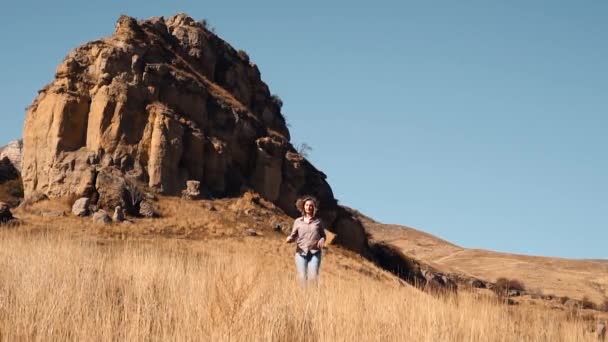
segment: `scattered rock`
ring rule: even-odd
[[[277,232],[281,232],[283,228],[282,224],[280,223],[275,223],[273,226],[273,231]]]
[[[112,221],[110,217],[107,213],[107,212],[103,210],[99,210],[93,214],[92,219],[95,223],[102,224],[106,225],[111,223]]]
[[[9,207],[8,204],[4,203],[5,202],[0,202],[0,224],[3,224],[8,222],[14,219],[11,212]]]
[[[521,295],[520,291],[516,290],[509,290],[508,295],[510,297],[516,297]]]
[[[112,218],[114,222],[123,222],[125,218],[124,212],[122,208],[119,206],[118,205],[115,209],[114,213]]]
[[[201,198],[200,185],[200,181],[192,180],[190,180],[186,182],[187,189],[186,187],[186,189],[182,191],[182,197],[189,200],[194,200],[199,199]]]
[[[246,229],[245,231],[245,235],[250,236],[257,236],[259,235],[257,231],[253,229]]]
[[[90,199],[86,197],[82,197],[75,201],[72,207],[72,213],[77,216],[83,217],[89,215],[89,209]]]
[[[142,201],[140,204],[139,213],[141,216],[149,218],[155,217],[156,215],[154,207],[152,204],[146,201]]]

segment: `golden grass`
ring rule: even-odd
[[[53,233],[28,233],[24,228],[0,232],[0,339],[4,341],[25,340],[186,340],[253,341],[257,340],[300,341],[572,341],[594,340],[584,321],[561,314],[529,307],[511,307],[465,293],[455,297],[435,298],[402,283],[360,259],[331,246],[323,260],[320,288],[300,289],[294,278],[292,250],[277,238],[228,238],[205,241],[182,241],[171,239],[115,241]]]

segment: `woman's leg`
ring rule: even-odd
[[[320,269],[321,261],[321,256],[322,252],[318,251],[317,253],[311,255],[308,263],[307,272],[307,279],[312,281],[316,281],[318,278]]]
[[[307,258],[298,253],[295,253],[295,260],[296,268],[298,279],[300,283],[304,284],[306,280],[307,276],[307,265],[308,263]]]

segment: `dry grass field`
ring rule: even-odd
[[[300,341],[594,341],[590,327],[594,325],[593,319],[581,312],[552,311],[531,305],[510,306],[499,303],[494,297],[460,291],[458,295],[435,297],[413,288],[358,256],[333,245],[325,250],[320,286],[302,289],[295,280],[293,261],[293,246],[283,243],[284,235],[267,228],[270,220],[284,220],[268,203],[261,202],[255,212],[250,209],[251,198],[214,201],[212,210],[209,202],[182,202],[177,199],[163,199],[164,217],[156,220],[138,220],[131,224],[96,226],[87,219],[58,216],[62,203],[44,203],[16,213],[24,222],[21,226],[0,231],[0,339],[4,341],[27,340],[130,340],[176,340],[253,341],[257,340]],[[237,221],[257,228],[260,236],[243,236]]]

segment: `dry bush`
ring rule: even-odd
[[[488,300],[475,299],[468,293],[459,294],[457,300],[439,300],[397,281],[379,280],[340,266],[349,260],[326,254],[319,287],[300,288],[294,278],[292,251],[280,252],[285,244],[278,240],[253,238],[250,242],[235,240],[216,240],[212,242],[156,240],[150,242],[73,240],[55,235],[22,235],[14,231],[0,234],[0,340],[138,340],[299,341],[588,341],[593,337],[582,321],[568,320],[557,313],[533,308],[510,308]],[[359,259],[351,259],[352,265],[362,265]]]
[[[271,101],[276,104],[279,109],[281,109],[283,106],[283,102],[279,95],[275,94],[274,93],[271,97]]]
[[[595,310],[596,308],[596,304],[587,297],[589,296],[584,296],[581,301],[581,307],[584,309],[590,309]]]
[[[498,278],[493,289],[496,295],[501,298],[509,296],[509,292],[513,290],[521,292],[525,290],[524,284],[520,281],[516,279],[509,279],[502,277]]]
[[[0,184],[0,201],[5,202],[11,207],[17,206],[24,197],[23,186],[22,181],[20,176],[18,178],[6,181]]]

